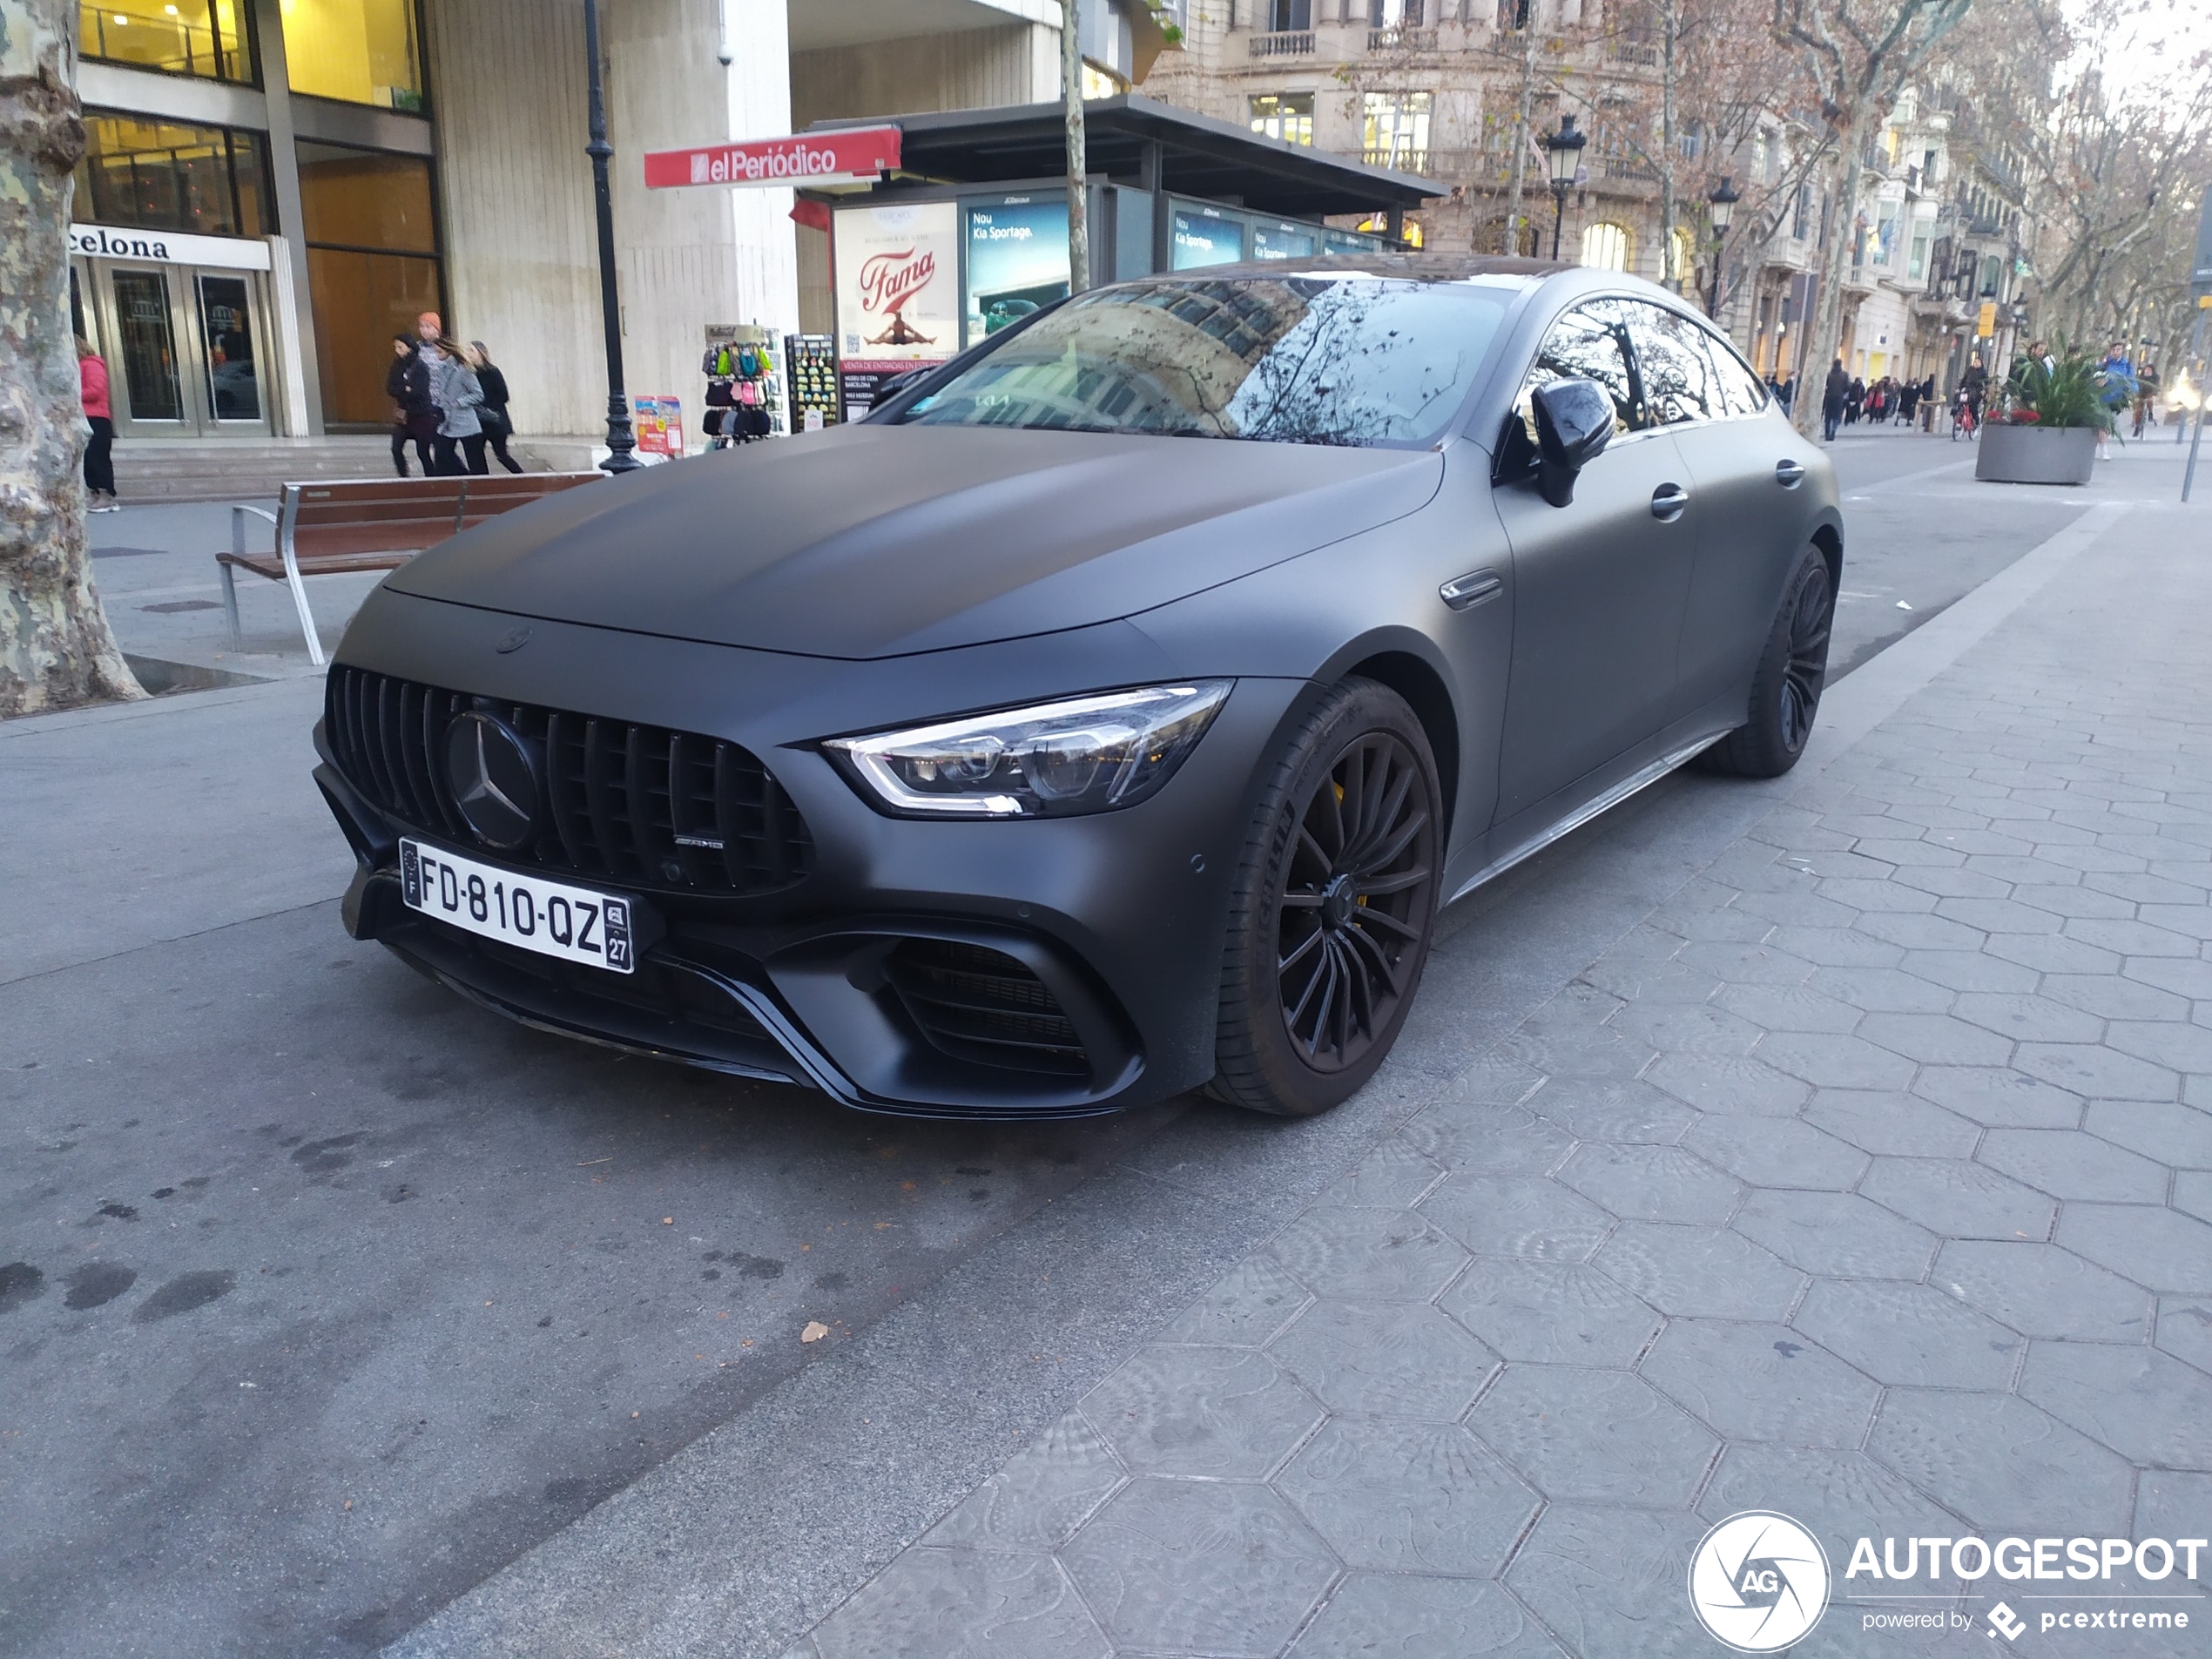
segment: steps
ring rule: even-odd
[[[331,435],[316,439],[206,440],[118,439],[113,453],[119,501],[129,505],[168,501],[261,501],[276,497],[283,482],[392,477],[388,436],[376,434]],[[509,448],[529,471],[551,469],[526,442],[512,441]]]

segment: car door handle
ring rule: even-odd
[[[1502,579],[1494,570],[1484,569],[1469,573],[1444,584],[1440,590],[1440,596],[1447,607],[1454,610],[1463,610],[1494,597],[1502,588]]]
[[[1775,469],[1776,482],[1785,489],[1795,489],[1805,476],[1805,467],[1793,460],[1784,459],[1777,463]]]
[[[1651,498],[1651,510],[1654,516],[1663,522],[1671,523],[1685,511],[1690,501],[1689,494],[1677,484],[1667,483],[1657,488]]]

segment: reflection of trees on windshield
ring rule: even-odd
[[[920,424],[986,425],[1196,435],[1351,445],[1427,442],[1455,410],[1487,350],[1500,312],[1498,297],[1452,284],[1289,276],[1142,282],[1080,296],[1016,335],[912,411],[907,419]]]

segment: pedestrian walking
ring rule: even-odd
[[[413,443],[425,477],[436,475],[432,447],[439,419],[430,393],[429,372],[418,353],[415,341],[402,334],[393,336],[394,361],[388,373],[386,391],[395,408],[395,421],[391,441],[391,455],[398,477],[409,477],[406,455],[407,445]]]
[[[482,386],[456,343],[440,338],[428,363],[430,391],[439,418],[435,444],[438,472],[442,475],[486,475],[485,439],[477,410],[482,401]]]
[[[1851,380],[1838,356],[1834,361],[1826,377],[1823,395],[1823,415],[1825,441],[1834,442],[1846,411]]]
[[[510,455],[507,445],[514,429],[509,410],[509,391],[502,373],[493,361],[482,341],[470,341],[465,358],[479,381],[483,402],[477,412],[487,443],[507,472],[519,474],[525,469]]]
[[[1907,381],[1899,393],[1899,421],[1909,428],[1913,423],[1921,394],[1918,382]]]
[[[1865,395],[1865,386],[1862,378],[1852,376],[1846,390],[1844,425],[1848,426],[1856,425],[1861,418]]]
[[[2141,437],[2147,426],[2154,428],[2158,424],[2157,401],[2161,389],[2161,380],[2155,362],[2146,361],[2141,366],[2137,375],[2138,395],[2134,411],[2133,435]]]
[[[88,512],[108,512],[118,509],[111,453],[114,438],[110,385],[106,365],[88,341],[80,335],[74,340],[80,369],[81,407],[89,428],[82,468],[88,496]]]

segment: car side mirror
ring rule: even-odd
[[[1539,449],[1538,489],[1545,500],[1556,508],[1571,503],[1576,475],[1604,451],[1613,435],[1617,415],[1611,396],[1594,381],[1570,378],[1535,388],[1531,396]]]

